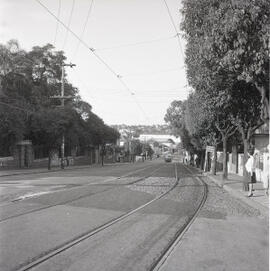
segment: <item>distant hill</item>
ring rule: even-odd
[[[128,125],[123,124],[119,125],[112,125],[110,126],[116,129],[121,133],[122,131],[126,131],[131,134],[135,137],[139,137],[142,134],[148,134],[159,135],[161,134],[166,135],[170,135],[171,133],[171,131],[168,125]]]

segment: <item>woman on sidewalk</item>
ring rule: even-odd
[[[249,157],[245,165],[246,169],[249,174],[249,192],[248,197],[252,197],[253,195],[254,187],[253,189],[253,184],[256,183],[255,166],[255,160],[253,154],[249,153],[248,152]]]

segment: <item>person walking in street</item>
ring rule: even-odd
[[[252,197],[253,195],[254,187],[253,189],[253,184],[256,183],[255,166],[255,160],[253,154],[254,153],[248,153],[249,157],[245,165],[245,167],[247,171],[249,174],[249,192],[248,197]]]

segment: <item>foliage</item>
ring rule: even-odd
[[[244,130],[251,132],[261,123],[258,114],[258,100],[261,100],[261,119],[266,120],[269,116],[269,38],[268,34],[269,28],[270,2],[266,0],[255,1],[251,0],[226,0],[222,1],[214,0],[184,0],[182,9],[183,21],[181,26],[187,41],[186,56],[187,75],[189,83],[195,91],[195,97],[189,97],[186,124],[190,133],[198,136],[207,140],[217,141],[221,134],[224,152],[226,152],[228,138],[235,133],[236,126],[242,134],[243,139],[247,140],[247,134]],[[226,172],[226,156],[224,156],[223,166]],[[202,125],[208,122],[214,124],[214,127]],[[204,102],[206,106],[200,106],[200,101]]]
[[[63,133],[70,147],[75,146],[85,147],[91,145],[96,145],[115,142],[119,136],[118,132],[112,128],[104,124],[103,120],[93,113],[91,105],[81,99],[78,92],[78,89],[68,82],[66,74],[64,78],[65,95],[70,97],[65,103],[65,108],[59,107],[60,103],[60,99],[54,97],[60,96],[62,65],[66,59],[62,51],[55,51],[53,46],[49,44],[41,47],[37,45],[28,52],[21,49],[17,41],[12,40],[5,45],[0,44],[0,98],[1,106],[0,113],[2,117],[0,123],[1,145],[6,144],[11,148],[19,139],[31,139],[35,145],[42,145],[49,149],[59,147]]]
[[[242,135],[243,139],[250,139],[253,134],[257,128],[263,124],[262,120],[260,120],[260,99],[258,94],[258,90],[254,86],[254,85],[250,83],[246,83],[245,81],[239,81],[233,86],[232,103],[232,107],[233,109],[230,116],[235,124],[239,129],[239,131]]]
[[[174,100],[176,101],[173,101],[168,109],[164,119],[169,125],[173,134],[176,136],[180,136],[182,144],[183,147],[188,150],[191,150],[195,147],[192,143],[192,138],[189,133],[186,126],[185,121],[185,119],[186,101],[180,101]]]
[[[261,0],[257,1],[249,0],[220,1],[216,0],[185,0],[183,3],[183,18],[182,29],[184,30],[187,41],[186,59],[187,71],[189,82],[195,89],[213,87],[215,82],[219,75],[225,75],[229,78],[231,75],[238,80],[244,80],[251,83],[260,91],[262,100],[262,118],[267,120],[269,108],[269,38],[270,2],[267,0]]]
[[[141,135],[139,134],[170,134],[170,130],[168,126],[169,125],[130,125],[123,124],[119,125],[112,125],[112,127],[122,132],[128,131],[128,132],[132,133],[132,136],[137,138]]]
[[[143,145],[139,140],[135,139],[134,138],[131,142],[131,144],[133,151],[134,155],[141,155],[141,154],[143,150]]]

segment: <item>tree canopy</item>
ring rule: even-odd
[[[0,134],[1,146],[5,146],[5,150],[0,151],[0,156],[9,152],[6,147],[11,148],[18,140],[31,139],[35,145],[42,145],[48,148],[55,148],[59,147],[61,140],[61,136],[64,132],[67,142],[72,146],[79,146],[83,147],[97,145],[106,142],[115,142],[119,136],[118,132],[104,123],[103,120],[93,113],[91,105],[81,99],[78,89],[69,82],[65,74],[64,81],[65,95],[70,97],[65,103],[65,108],[59,107],[60,103],[60,99],[52,98],[60,95],[61,83],[61,67],[66,59],[64,55],[63,51],[56,51],[52,45],[48,44],[44,46],[35,46],[28,52],[20,48],[18,41],[12,40],[5,44],[0,44],[0,113],[1,117],[0,126]]]
[[[269,0],[226,0],[222,1],[216,0],[184,0],[182,10],[182,21],[181,25],[186,43],[185,61],[188,82],[192,90],[186,101],[174,101],[168,109],[165,119],[173,128],[174,132],[181,136],[183,143],[187,139],[194,146],[203,148],[208,144],[216,146],[222,139],[223,153],[227,153],[227,141],[237,130],[241,134],[244,145],[248,145],[252,135],[257,128],[269,119],[269,48],[270,4]],[[226,154],[224,156],[223,166],[226,172]],[[247,151],[247,147],[245,147],[245,158]]]

